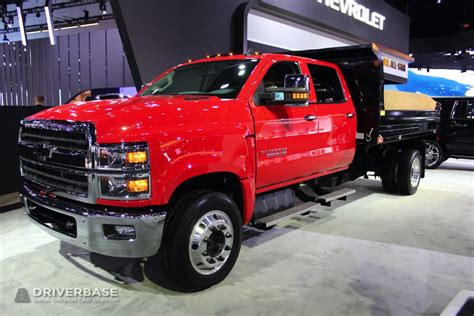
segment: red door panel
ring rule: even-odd
[[[255,106],[254,109],[257,162],[257,176],[256,187],[260,188],[274,184],[309,175],[315,172],[315,164],[314,160],[317,155],[318,148],[314,145],[317,141],[318,125],[317,120],[308,121],[304,119],[306,115],[315,115],[315,109],[313,105],[301,107],[279,105],[277,106]]]
[[[319,120],[318,139],[318,143],[320,147],[317,162],[320,170],[324,171],[349,165],[352,161],[355,153],[356,129],[356,123],[355,112],[352,105],[347,102],[338,104],[317,104],[316,111]]]

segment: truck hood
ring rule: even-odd
[[[206,125],[212,125],[215,129],[215,123],[224,120],[228,107],[232,107],[231,103],[236,103],[236,100],[222,100],[214,96],[146,96],[124,99],[94,101],[63,105],[43,111],[27,118],[29,120],[63,120],[79,122],[89,122],[95,125],[98,143],[129,142],[147,140],[151,133],[158,133],[167,134],[184,128],[191,129],[198,124],[200,128],[206,128]]]

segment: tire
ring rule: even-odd
[[[398,189],[401,194],[407,195],[411,195],[415,194],[418,188],[421,179],[422,169],[422,158],[420,152],[417,150],[411,149],[407,149],[401,156],[398,162]]]
[[[426,146],[425,167],[425,168],[430,169],[436,169],[445,159],[444,151],[438,142],[431,140],[427,140],[426,142],[425,140]]]
[[[187,195],[178,202],[173,209],[170,219],[166,224],[162,246],[162,253],[163,266],[171,281],[182,290],[192,292],[203,290],[221,282],[231,271],[236,261],[240,251],[242,234],[242,221],[240,212],[234,201],[228,196],[222,193],[209,191],[198,191]]]
[[[388,193],[398,193],[397,181],[398,181],[397,177],[398,161],[397,162],[398,156],[397,152],[387,157],[384,163],[381,173],[382,185],[384,190]]]

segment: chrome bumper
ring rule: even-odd
[[[90,251],[108,256],[134,258],[148,257],[156,254],[160,246],[166,215],[164,211],[127,213],[125,208],[120,212],[114,212],[106,209],[100,210],[83,206],[42,196],[25,185],[23,189],[23,201],[27,215],[32,222],[53,236],[65,242]],[[110,225],[133,226],[135,230],[135,238],[124,240],[108,239],[104,231],[104,225]],[[74,218],[68,224],[74,223],[74,234],[68,234],[60,230],[57,225],[52,225],[50,221],[42,221],[39,217],[48,218]],[[42,209],[47,212],[46,217],[36,216],[34,212],[41,212]]]

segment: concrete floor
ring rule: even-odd
[[[290,220],[269,231],[246,230],[244,244],[235,268],[224,282],[202,293],[185,294],[174,292],[152,282],[167,286],[159,272],[143,268],[142,264],[134,261],[91,255],[56,240],[34,226],[25,218],[21,209],[0,214],[0,315],[110,314],[205,315],[437,315],[460,290],[474,290],[474,161],[460,160],[449,160],[436,170],[428,170],[417,195],[405,197],[384,194],[379,181],[361,179],[346,186],[359,190],[345,203],[338,203],[313,215]],[[14,303],[18,288],[26,288],[31,297],[34,288],[70,288],[118,288],[119,301],[114,303]]]

